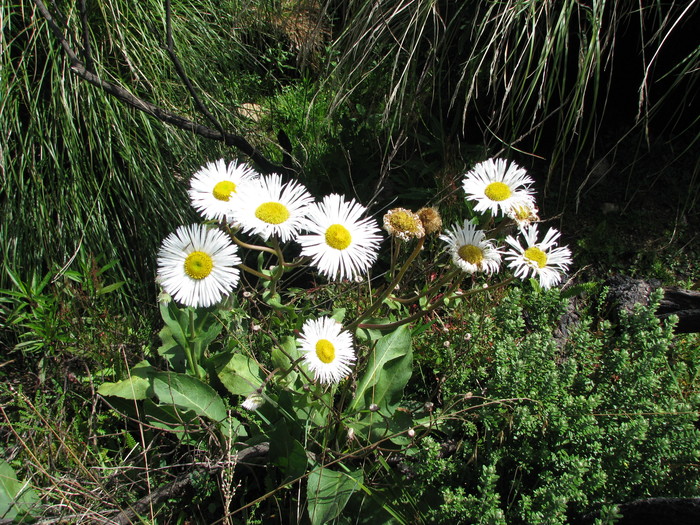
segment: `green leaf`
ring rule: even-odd
[[[125,281],[120,281],[108,285],[101,288],[97,291],[97,296],[102,295],[110,293],[122,287],[125,283]]]
[[[184,347],[173,337],[173,333],[170,326],[166,325],[160,330],[159,334],[162,344],[157,350],[159,355],[166,359],[170,366],[170,368],[176,371],[184,372],[186,368],[186,355]]]
[[[331,317],[332,319],[341,324],[342,324],[346,313],[346,308],[337,308],[333,310]]]
[[[125,379],[115,382],[106,382],[100,385],[97,390],[98,394],[105,396],[114,396],[131,400],[143,400],[151,395],[150,386],[151,386],[150,377],[155,371],[148,361],[144,360],[133,367],[129,372],[129,377]]]
[[[168,329],[170,330],[165,333],[174,339],[180,346],[185,347],[188,343],[186,335],[186,331],[189,323],[189,319],[187,311],[178,308],[174,301],[171,301],[166,304],[160,303],[160,309],[161,315]]]
[[[409,329],[405,325],[379,339],[371,355],[364,374],[360,380],[353,400],[349,407],[350,412],[366,409],[372,404],[378,405],[381,413],[387,416],[391,416],[401,400],[404,389],[412,373],[412,347]]]
[[[319,466],[309,474],[307,485],[308,513],[312,525],[323,525],[339,516],[351,495],[361,486],[363,475],[361,470],[348,473],[340,472]]]
[[[233,394],[247,396],[254,392],[263,383],[264,378],[260,368],[256,361],[243,354],[238,353],[233,355],[229,361],[224,365],[217,369],[217,374],[220,380],[227,390]]]
[[[207,348],[221,332],[223,325],[214,314],[206,310],[199,309],[194,312],[194,334],[190,334],[190,339],[192,343],[192,347],[199,363],[202,360],[204,353]]]
[[[0,460],[0,518],[10,519],[27,514],[38,501],[38,496],[29,486],[28,482],[20,482],[11,466],[5,460]]]
[[[281,348],[276,345],[272,349],[271,354],[272,366],[281,370],[288,370],[292,365],[292,360],[287,356],[298,357],[299,353],[296,343],[296,339],[291,336],[285,336],[280,343]],[[292,371],[285,376],[281,381],[281,384],[289,385],[293,385],[299,374],[297,371]]]
[[[171,372],[158,372],[152,376],[152,386],[154,394],[159,398],[161,404],[170,404],[185,410],[191,410],[200,416],[206,417],[214,421],[221,421],[228,416],[222,399],[211,387],[198,379],[187,375]]]

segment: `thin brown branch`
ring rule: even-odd
[[[191,489],[193,481],[192,475],[195,471],[190,471],[179,476],[171,482],[158,488],[136,502],[132,505],[130,509],[122,511],[110,521],[116,525],[124,525],[131,524],[137,521],[139,515],[145,513],[150,507],[156,507],[165,501],[171,499],[179,500],[185,492]],[[267,455],[269,452],[269,443],[265,442],[242,450],[236,454],[233,464],[245,464],[252,459]],[[213,467],[197,467],[205,473],[210,473],[218,469],[215,464]]]
[[[225,133],[222,125],[211,113],[199,97],[184,69],[174,49],[174,43],[172,35],[172,17],[171,0],[165,0],[165,7],[166,35],[166,50],[172,62],[179,77],[185,85],[197,108],[214,126],[221,134]]]
[[[69,59],[71,63],[71,69],[76,76],[101,89],[131,107],[148,114],[163,122],[208,139],[220,141],[229,146],[235,147],[250,158],[263,173],[275,173],[290,174],[292,170],[286,167],[274,164],[244,138],[238,135],[214,129],[197,123],[142,99],[134,95],[121,86],[103,79],[91,72],[79,58],[65,37],[51,14],[42,0],[34,0],[35,4]]]

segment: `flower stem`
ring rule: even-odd
[[[263,274],[263,273],[256,270],[242,263],[237,266],[237,267],[244,271],[256,276],[256,277],[267,280],[272,280],[273,278],[272,276]]]
[[[390,284],[385,289],[376,300],[349,325],[345,328],[351,332],[360,324],[362,320],[367,318],[371,315],[382,305],[384,301],[391,293],[404,276],[406,272],[422,249],[424,243],[425,237],[421,237],[418,241],[413,251],[406,262],[401,268]]]
[[[428,308],[417,312],[406,318],[387,324],[366,324],[362,323],[357,325],[357,328],[370,329],[391,330],[416,320],[430,313],[443,304],[446,299],[453,295],[454,292],[462,281],[463,277],[454,281],[443,295]],[[488,291],[505,286],[514,280],[516,277],[510,277],[496,284],[483,288],[474,288],[460,295],[460,297],[465,297]]]

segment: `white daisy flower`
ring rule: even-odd
[[[307,207],[314,200],[304,186],[294,181],[282,184],[282,178],[278,173],[259,178],[256,183],[246,184],[237,195],[237,206],[233,213],[233,217],[241,226],[243,230],[257,234],[266,240],[271,236],[276,236],[283,242],[293,239],[305,225]]]
[[[158,279],[166,293],[170,294],[177,301],[188,306],[197,307],[207,307],[217,303],[234,289],[239,279],[239,270],[235,267],[242,262],[237,253],[237,248],[223,232],[217,229],[208,228],[202,225],[181,226],[164,240],[158,254]]]
[[[308,222],[306,228],[308,235],[300,235],[297,239],[302,248],[301,255],[311,257],[312,262],[326,278],[353,278],[366,272],[376,260],[378,247],[381,239],[376,221],[370,218],[361,218],[366,209],[354,200],[346,202],[341,195],[332,194],[325,197],[322,202],[310,205],[307,211]]]
[[[329,317],[322,317],[315,320],[307,320],[302,327],[302,335],[298,342],[304,354],[303,358],[308,367],[314,374],[316,381],[323,383],[337,383],[351,372],[350,366],[356,359],[352,343],[352,337],[350,333],[342,330],[341,324]]]
[[[538,233],[536,224],[520,230],[526,242],[524,247],[512,236],[508,236],[504,241],[512,247],[506,252],[505,257],[508,262],[508,266],[514,269],[515,276],[525,280],[529,274],[533,277],[537,276],[542,287],[546,290],[559,283],[571,262],[571,250],[567,247],[556,247],[560,233],[555,228],[550,228],[541,242],[537,242]]]
[[[466,219],[462,226],[455,225],[439,238],[448,243],[453,263],[463,271],[470,274],[477,272],[483,272],[489,274],[498,273],[501,261],[501,255],[491,242],[485,239],[485,233],[478,229]]]
[[[208,163],[193,175],[191,180],[189,194],[192,206],[207,220],[226,221],[231,223],[231,214],[235,201],[235,196],[239,190],[241,185],[258,177],[257,173],[249,166],[232,162],[227,165],[222,158],[217,161]]]
[[[466,174],[462,184],[468,199],[476,201],[475,211],[480,212],[490,211],[494,216],[499,210],[505,214],[511,205],[524,199],[532,199],[532,191],[528,186],[534,182],[532,178],[527,175],[525,170],[513,163],[508,164],[504,159],[490,159],[476,165],[473,169]]]

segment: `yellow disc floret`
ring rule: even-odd
[[[511,195],[511,191],[510,187],[506,184],[502,182],[492,182],[485,188],[484,192],[486,197],[493,201],[502,201],[508,199]]]
[[[226,180],[217,183],[214,187],[212,191],[213,196],[218,200],[223,201],[229,201],[231,194],[236,192],[236,184],[231,181]]]
[[[290,216],[289,210],[282,204],[278,202],[267,202],[259,205],[255,212],[255,217],[264,222],[275,225],[284,223]]]
[[[213,260],[209,254],[199,251],[192,252],[186,257],[184,265],[185,272],[191,279],[200,280],[206,278],[211,272],[213,268]]]
[[[460,247],[457,252],[460,258],[470,264],[477,265],[484,259],[483,252],[479,247],[469,244]]]
[[[547,261],[547,257],[546,253],[537,247],[533,246],[525,250],[523,254],[524,258],[536,264],[540,268],[545,268]]]
[[[384,228],[392,235],[406,241],[412,238],[420,238],[425,235],[425,231],[423,225],[419,216],[411,211],[403,208],[395,208],[386,213],[383,218]]]
[[[335,348],[333,344],[329,341],[325,339],[319,339],[315,346],[316,355],[322,362],[327,364],[333,362],[335,359]]]
[[[351,243],[352,237],[348,229],[339,224],[333,224],[326,230],[325,239],[327,245],[338,250],[345,250]]]

